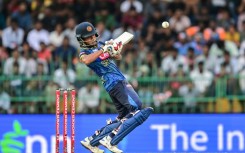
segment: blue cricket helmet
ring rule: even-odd
[[[83,22],[79,24],[76,27],[75,31],[76,37],[81,47],[93,47],[88,45],[85,44],[83,39],[91,36],[94,35],[97,37],[99,36],[94,26],[89,22]]]

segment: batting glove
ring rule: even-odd
[[[102,51],[103,49],[103,53],[109,53],[109,55],[111,51],[112,53],[114,48],[113,45],[105,45],[104,47],[103,45]]]
[[[117,42],[119,43],[114,43],[113,45],[114,49],[113,56],[115,56],[121,53],[123,47],[122,42]]]
[[[111,40],[105,41],[105,45],[113,45],[114,44],[114,40],[113,39],[109,39]]]

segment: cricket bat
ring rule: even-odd
[[[120,35],[120,36],[113,40],[117,43],[121,41],[123,45],[127,44],[129,41],[133,39],[134,35],[128,32],[124,32],[124,33]]]
[[[134,35],[128,32],[125,32],[123,33],[118,37],[115,39],[114,38],[114,42],[118,43],[121,42],[122,42],[122,45],[124,45],[128,43],[129,41],[133,39]],[[105,47],[102,49],[106,49],[106,45]]]

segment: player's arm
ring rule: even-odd
[[[112,52],[113,48],[113,46],[111,45],[105,45],[104,47],[97,49],[99,50],[95,52],[90,54],[82,53],[79,55],[80,62],[84,63],[84,64],[88,65],[93,62],[98,58],[101,58],[99,59],[104,60],[110,57],[110,52]]]
[[[79,59],[81,60],[79,61],[87,65],[88,65],[97,59],[103,52],[102,48],[101,50],[98,50],[98,51],[91,54],[86,55],[88,54],[84,54],[80,55]]]

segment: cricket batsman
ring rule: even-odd
[[[109,94],[118,112],[118,115],[115,120],[108,120],[106,125],[99,130],[95,131],[94,135],[87,137],[80,143],[86,148],[94,153],[103,153],[104,151],[97,147],[100,145],[102,145],[111,151],[115,153],[122,153],[123,151],[118,148],[117,145],[122,139],[138,126],[144,122],[154,110],[151,107],[142,109],[142,103],[138,95],[130,84],[126,80],[126,79],[114,62],[114,60],[119,60],[122,58],[121,51],[123,47],[122,43],[111,40],[105,42],[105,43],[97,41],[98,34],[95,28],[91,23],[87,22],[82,22],[76,26],[76,37],[79,43],[81,48],[79,56],[80,62],[85,64],[97,74],[100,78],[105,89]]]

